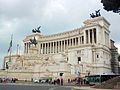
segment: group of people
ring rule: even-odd
[[[0,78],[0,83],[14,83],[19,79],[16,78]]]
[[[76,85],[86,85],[87,84],[87,80],[79,77],[78,77],[74,79],[68,79],[68,83],[74,83]]]
[[[62,79],[57,78],[59,79],[53,80],[53,84],[56,85],[63,85],[63,79],[61,78]]]

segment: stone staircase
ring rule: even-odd
[[[95,86],[95,88],[106,89],[120,89],[120,76],[116,77],[115,77],[111,79],[104,82],[100,85]]]
[[[116,82],[118,83],[113,87],[116,89],[120,89],[120,82]]]

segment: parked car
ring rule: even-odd
[[[41,83],[46,83],[46,80],[42,79],[44,80],[41,80]]]
[[[39,80],[35,79],[34,82],[35,83],[39,83]]]

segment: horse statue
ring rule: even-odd
[[[37,43],[37,41],[34,36],[34,39],[30,39],[30,44],[34,44],[36,47]]]
[[[101,16],[100,12],[100,8],[99,10],[96,10],[94,15],[94,13],[90,14],[90,17],[93,18]]]
[[[37,33],[35,32],[41,33],[40,29],[41,27],[40,25],[36,30],[36,28],[32,30],[33,33]]]
[[[33,29],[32,32],[35,33],[36,33],[36,30]]]

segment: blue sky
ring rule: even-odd
[[[117,14],[103,10],[103,7],[99,0],[0,0],[0,67],[2,67],[3,62],[3,58],[6,54],[7,56],[7,49],[8,51],[11,35],[12,33],[13,35],[13,54],[17,53],[16,52],[17,43],[18,44],[20,44],[21,54],[23,50],[23,42],[22,42],[25,37],[26,36],[31,34],[32,29],[37,27],[41,25],[41,32],[46,35],[71,30],[75,28],[81,27],[83,25],[83,21],[90,18],[89,14],[95,11],[96,10],[101,9],[101,15],[105,17],[111,24],[110,29],[110,37],[117,43],[115,43],[118,48],[120,49],[120,25],[119,26],[120,20],[120,15],[118,14]]]

